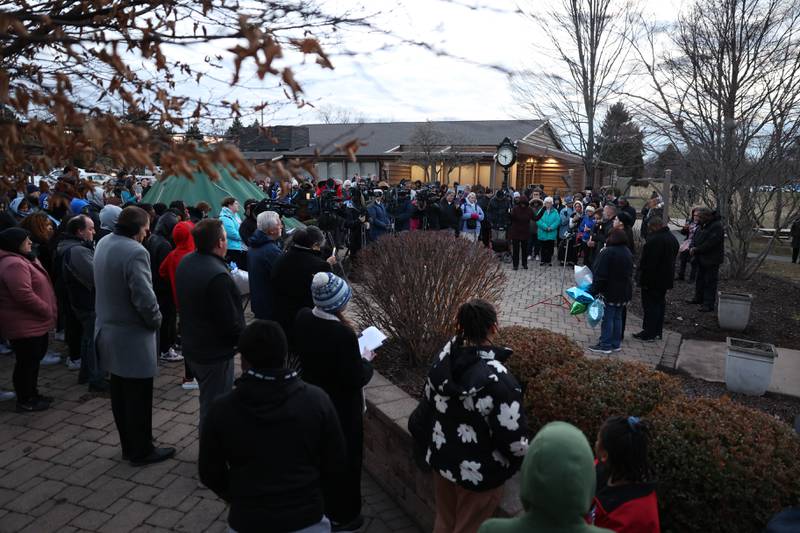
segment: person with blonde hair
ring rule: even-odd
[[[462,206],[462,217],[461,236],[472,242],[478,242],[481,231],[481,223],[485,217],[483,209],[477,204],[477,197],[474,192],[470,192],[467,196],[465,201]]]

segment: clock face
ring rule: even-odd
[[[504,146],[499,149],[497,153],[497,160],[500,165],[505,166],[509,166],[513,159],[513,152],[510,147]]]

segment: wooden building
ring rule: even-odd
[[[548,194],[583,189],[585,174],[581,157],[567,152],[547,121],[541,120],[499,120],[489,121],[392,122],[353,124],[312,124],[300,126],[282,126],[273,128],[272,140],[251,138],[239,145],[245,157],[254,162],[287,158],[315,158],[317,175],[321,179],[333,178],[348,179],[356,175],[375,176],[393,183],[403,180],[480,185],[494,189],[503,185],[503,170],[494,160],[497,145],[506,137],[517,143],[518,153],[517,163],[509,171],[509,186],[522,190],[529,184],[541,185]],[[355,139],[361,144],[352,162],[341,148]]]

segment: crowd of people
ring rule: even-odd
[[[176,450],[155,444],[152,431],[153,381],[160,365],[183,363],[183,389],[199,389],[200,480],[230,505],[229,524],[232,531],[356,531],[363,525],[361,487],[364,432],[364,386],[372,379],[372,352],[361,353],[357,330],[344,313],[353,293],[346,280],[332,273],[338,261],[322,228],[310,224],[286,234],[283,218],[274,210],[257,210],[258,202],[224,198],[219,205],[144,204],[138,187],[124,204],[103,195],[67,170],[52,191],[46,186],[12,198],[0,216],[0,333],[14,354],[13,391],[2,391],[2,399],[15,399],[18,412],[46,411],[55,400],[38,390],[39,366],[61,362],[59,355],[48,351],[51,338],[64,338],[68,352],[64,363],[90,391],[109,395],[123,459],[138,467],[170,459]],[[658,531],[657,506],[647,459],[648,424],[632,416],[610,418],[601,428],[593,449],[579,431],[566,424],[548,425],[529,443],[522,388],[505,364],[511,352],[492,343],[498,327],[496,310],[486,302],[472,299],[460,308],[454,336],[434,359],[420,406],[408,423],[422,462],[432,470],[436,500],[436,532],[524,531],[559,523],[570,531]],[[687,273],[696,283],[694,303],[712,310],[725,239],[719,217],[708,208],[695,208],[680,245],[661,217],[659,197],[654,196],[643,209],[638,268],[634,268],[634,222],[638,215],[625,199],[587,191],[562,198],[536,189],[494,192],[478,187],[390,187],[357,179],[349,183],[324,182],[302,199],[316,201],[318,222],[326,215],[325,198],[339,198],[335,208],[354,211],[340,220],[349,233],[345,243],[360,248],[392,232],[441,230],[483,246],[496,246],[492,231],[507,231],[514,271],[537,258],[543,268],[557,262],[589,265],[594,277],[588,292],[606,303],[600,338],[592,350],[609,354],[620,349],[635,278],[641,288],[644,317],[639,339],[653,342],[662,336],[666,291]],[[520,469],[525,514],[509,521],[489,520],[499,503],[504,483]],[[244,297],[231,273],[236,267],[248,271],[249,302],[255,320],[246,324]],[[278,199],[285,187],[264,183],[266,192]],[[309,188],[289,182],[288,194]],[[235,354],[241,354],[241,375],[236,376]]]

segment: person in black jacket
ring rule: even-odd
[[[648,237],[642,249],[638,273],[644,314],[641,332],[633,335],[634,338],[645,341],[661,340],[666,303],[665,296],[667,291],[673,288],[673,274],[679,247],[678,241],[660,217],[653,217],[649,219]]]
[[[335,409],[327,394],[319,388],[303,381],[295,370],[286,368],[287,342],[281,327],[273,321],[256,320],[243,331],[238,343],[243,358],[251,367],[236,381],[236,389],[212,402],[200,437],[198,467],[201,482],[229,504],[228,524],[231,530],[241,533],[259,532],[330,531],[330,523],[324,514],[323,485],[336,485],[340,478],[346,458],[344,440]]]
[[[720,265],[724,262],[724,229],[719,215],[707,208],[700,208],[698,212],[700,219],[700,226],[696,232],[689,252],[691,257],[697,262],[697,273],[694,298],[686,303],[701,305],[700,312],[710,312],[714,310],[718,283]]]
[[[344,225],[349,231],[349,238],[347,242],[349,257],[352,263],[356,261],[360,251],[367,243],[367,234],[369,226],[369,215],[365,203],[363,195],[359,188],[353,187],[350,190],[350,199],[345,201],[345,220]]]
[[[257,218],[254,209],[259,202],[255,199],[246,199],[244,203],[244,209],[245,217],[239,227],[239,235],[243,243],[247,244],[258,228],[257,227]],[[236,265],[244,270],[248,269],[248,261],[243,261],[241,265]]]
[[[455,199],[455,193],[449,189],[440,203],[440,208],[439,225],[441,230],[452,230],[457,237],[458,235],[461,223],[461,211],[459,206]]]
[[[635,207],[631,206],[627,198],[621,197],[617,199],[618,211],[626,213],[631,219],[635,223],[637,217],[637,213]]]
[[[234,356],[237,342],[245,324],[241,296],[229,272],[224,259],[227,249],[226,234],[220,219],[205,219],[197,224],[191,231],[197,250],[185,256],[177,267],[175,278],[176,290],[181,317],[180,326],[184,356],[199,384],[200,396],[200,431],[212,400],[232,390],[234,378]]]
[[[95,348],[95,299],[93,266],[95,225],[91,218],[86,215],[79,215],[69,220],[66,228],[67,236],[59,242],[57,253],[61,259],[61,273],[68,304],[75,316],[81,323],[81,365],[78,378],[79,384],[89,383],[89,392],[108,392],[109,385],[105,378],[105,373],[101,370]]]
[[[599,252],[595,261],[593,271],[594,280],[587,292],[596,297],[602,296],[606,305],[601,327],[601,335],[599,341],[596,345],[589,347],[590,352],[609,354],[621,350],[623,310],[632,297],[633,257],[627,245],[627,236],[622,229],[611,230],[605,242],[606,246]]]
[[[336,409],[346,442],[347,458],[343,475],[332,484],[325,487],[326,515],[331,519],[333,531],[357,531],[363,524],[361,513],[361,477],[363,453],[363,396],[362,389],[371,379],[373,372],[371,364],[363,358],[359,348],[357,335],[353,327],[344,316],[343,312],[351,296],[351,290],[345,281],[330,272],[319,272],[313,276],[311,290],[315,307],[301,309],[297,315],[294,331],[295,337],[295,352],[299,357],[304,381],[320,387],[329,395]]]
[[[177,312],[173,299],[169,280],[160,276],[159,271],[160,265],[175,246],[172,240],[172,231],[180,220],[180,216],[173,210],[168,210],[158,218],[153,232],[145,241],[144,245],[150,255],[151,272],[154,291],[156,295],[162,315],[162,322],[159,334],[159,346],[160,360],[164,362],[176,362],[183,361],[183,357],[175,349],[177,330]]]
[[[305,307],[313,307],[313,300],[311,292],[311,284],[313,276],[318,272],[331,271],[331,265],[336,262],[333,256],[326,259],[321,256],[321,249],[325,239],[320,229],[314,226],[294,230],[291,242],[285,252],[275,263],[272,270],[272,277],[274,293],[275,319],[282,325],[292,347],[293,343],[292,330],[298,311]]]

